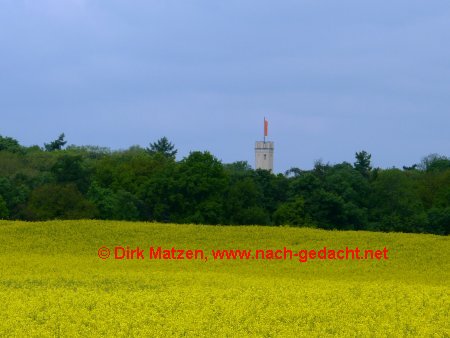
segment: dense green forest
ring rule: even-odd
[[[90,146],[67,146],[63,133],[59,138],[41,147],[37,146],[25,147],[13,138],[0,136],[0,219],[40,220],[57,219],[90,219],[139,220],[177,223],[285,225],[323,228],[382,231],[423,232],[448,235],[450,227],[450,158],[434,154],[426,157],[419,163],[410,167],[383,169],[371,167],[371,155],[364,151],[356,152],[354,164],[345,162],[333,165],[317,161],[312,170],[290,169],[284,174],[276,175],[264,170],[253,170],[247,162],[223,164],[210,153],[194,151],[180,161],[176,161],[176,148],[165,137],[151,144],[146,148],[135,146],[119,151]]]

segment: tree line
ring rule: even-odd
[[[329,229],[416,232],[448,235],[450,227],[450,158],[435,154],[423,158],[421,162],[410,167],[382,169],[372,167],[370,154],[364,151],[356,152],[354,163],[329,164],[318,160],[311,171],[293,168],[281,175],[262,170],[255,170],[245,161],[224,164],[208,152],[194,151],[180,161],[176,160],[177,149],[165,136],[147,147],[133,146],[126,150],[115,151],[95,146],[66,146],[65,135],[61,134],[57,139],[41,147],[37,146],[25,147],[13,138],[0,136],[0,219],[12,219],[33,221],[56,219],[96,219],[232,225],[285,225]]]

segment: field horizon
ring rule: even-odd
[[[295,227],[186,225],[136,222],[80,220],[38,222],[0,221],[0,261],[1,267],[0,300],[3,305],[4,320],[0,326],[0,336],[144,336],[329,336],[424,336],[449,337],[450,287],[450,237],[429,234],[389,233],[362,231],[325,230]],[[277,250],[285,247],[293,251],[355,248],[375,250],[388,249],[388,259],[339,260],[311,259],[301,263],[298,259],[212,259],[211,250]],[[149,247],[168,249],[202,250],[209,255],[208,260],[148,259]],[[143,248],[145,259],[114,259],[114,247]],[[111,248],[111,256],[99,258],[101,247]]]

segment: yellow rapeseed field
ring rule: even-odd
[[[316,230],[300,228],[247,226],[235,227],[97,221],[58,221],[35,223],[0,221],[0,336],[25,337],[89,337],[94,336],[129,337],[165,337],[169,336],[244,337],[315,337],[339,336],[346,337],[378,337],[419,336],[450,337],[450,238],[431,235]],[[311,259],[304,263],[294,260],[274,259],[214,260],[210,253],[214,249],[253,249],[276,250],[286,247],[293,250],[358,248],[363,249],[388,249],[388,259],[372,260],[333,260]],[[149,247],[167,249],[204,250],[209,260],[148,259]],[[114,259],[114,247],[143,248],[145,259]],[[111,257],[100,259],[97,252],[101,247],[111,248]]]

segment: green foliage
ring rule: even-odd
[[[95,217],[97,212],[95,206],[84,198],[82,194],[77,190],[76,186],[71,184],[65,185],[48,184],[37,188],[32,191],[29,202],[25,211],[28,219],[33,220],[64,219],[87,219]]]
[[[10,137],[4,137],[0,135],[0,152],[2,151],[6,151],[14,153],[22,152],[23,151],[23,147],[21,146],[17,140]]]
[[[64,140],[65,136],[65,135],[63,132],[57,139],[53,141],[48,144],[44,144],[44,148],[45,150],[50,152],[53,151],[62,150],[62,149],[67,142],[67,141]]]
[[[56,159],[56,163],[52,166],[50,171],[55,177],[57,182],[62,184],[69,183],[74,183],[81,192],[86,192],[89,186],[89,175],[88,171],[83,162],[83,159],[81,155],[64,154]]]
[[[266,224],[269,222],[269,218],[265,210],[261,207],[263,198],[263,192],[255,180],[250,177],[246,177],[233,184],[229,189],[225,201],[226,214],[229,215],[229,222],[232,224],[241,224],[245,225],[252,224]]]
[[[291,180],[289,195],[292,200],[298,197],[302,197],[304,201],[306,217],[314,224],[320,227],[328,229],[364,229],[367,224],[367,220],[368,196],[370,191],[370,187],[369,183],[360,172],[355,169],[348,163],[339,164],[332,166],[317,162],[313,171],[307,172],[298,172]]]
[[[246,161],[239,161],[232,163],[223,165],[226,172],[227,172],[231,175],[236,176],[243,176],[247,175],[252,172],[252,168],[248,162]]]
[[[220,161],[208,152],[197,152],[191,152],[189,156],[183,159],[175,172],[175,177],[174,186],[172,187],[174,195],[178,197],[175,204],[176,208],[173,212],[171,220],[178,221],[186,218],[188,222],[217,224],[221,222],[222,212],[218,206],[222,205],[221,200],[227,185],[227,181],[224,169]],[[201,217],[196,217],[194,211],[199,207]],[[201,210],[206,208],[209,212],[202,216]],[[194,217],[188,217],[193,213]]]
[[[428,218],[429,222],[428,223],[427,232],[437,234],[446,235],[450,235],[450,206],[445,208],[433,208],[428,211]]]
[[[111,151],[108,147],[90,146],[92,145],[82,146],[70,145],[66,147],[66,150],[70,153],[78,154],[84,158],[93,159],[97,160],[98,159],[111,155]]]
[[[378,223],[377,227],[384,231],[408,231],[408,229],[417,229],[422,232],[427,223],[427,219],[423,205],[415,183],[411,180],[401,171],[397,169],[391,169],[380,172],[378,177],[373,186],[374,191],[371,201],[372,208],[371,219]]]
[[[365,177],[368,178],[372,169],[371,164],[371,154],[370,154],[365,151],[360,151],[362,152],[356,152],[355,154],[355,158],[356,160],[353,167]]]
[[[372,168],[370,154],[365,151],[356,152],[354,165],[346,162],[333,164],[316,161],[312,170],[290,169],[284,175],[262,170],[253,170],[245,160],[224,165],[210,153],[194,151],[180,161],[175,161],[176,149],[165,137],[145,148],[132,146],[126,150],[114,151],[101,147],[71,145],[64,149],[64,134],[46,146],[47,152],[36,146],[23,147],[14,139],[0,136],[0,193],[2,197],[1,218],[32,220],[40,219],[93,217],[104,219],[235,225],[282,225],[315,227],[327,229],[420,232],[448,234],[448,212],[450,205],[450,158],[435,154],[424,157],[420,165],[414,165],[403,170]]]
[[[450,158],[436,154],[431,154],[422,159],[420,166],[421,169],[429,172],[436,171],[444,171],[450,169]]]
[[[102,219],[128,220],[132,221],[140,218],[138,207],[139,201],[134,195],[126,191],[122,190],[115,192],[108,188],[101,188],[95,181],[90,188],[87,195],[90,201],[96,206],[98,211],[97,216]]]
[[[12,177],[23,170],[24,168],[24,164],[21,158],[18,154],[7,152],[0,152],[0,177]]]
[[[2,196],[0,194],[0,219],[7,219],[9,216],[9,211],[6,203]]]
[[[151,143],[149,148],[147,148],[147,150],[150,154],[154,155],[155,154],[161,154],[166,157],[171,159],[174,160],[177,153],[177,150],[176,150],[174,145],[166,138],[168,137],[162,137],[162,138],[153,143]]]
[[[303,197],[296,197],[294,200],[281,204],[275,212],[273,217],[275,225],[287,225],[302,226],[306,226],[310,225],[307,214],[305,208],[305,203]]]
[[[139,195],[144,204],[146,213],[147,213],[149,219],[164,222],[169,222],[172,217],[172,211],[176,210],[176,206],[182,198],[181,194],[178,194],[175,189],[175,176],[176,166],[170,163],[169,163],[161,170],[155,170],[154,174],[147,180],[143,184],[140,190]]]
[[[29,195],[30,190],[24,182],[20,182],[20,180],[15,180],[0,176],[0,195],[3,199],[5,203],[5,208],[3,208],[3,218],[8,218],[17,219],[21,218],[21,210],[25,204],[27,199]]]

